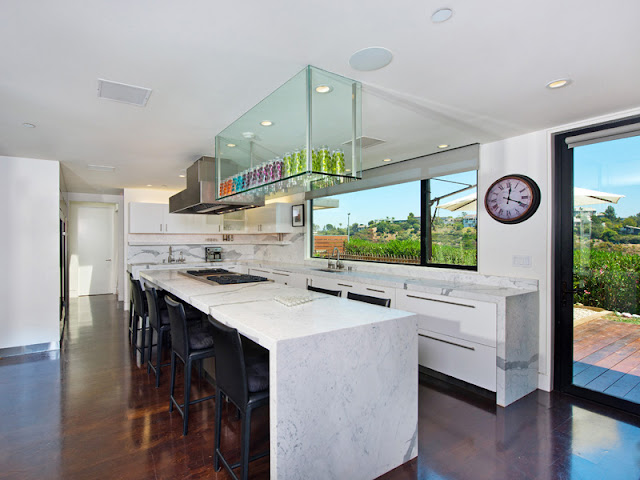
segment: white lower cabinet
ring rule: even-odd
[[[491,347],[438,333],[419,329],[418,333],[419,337],[419,364],[426,367],[491,391],[496,391],[496,348]]]
[[[249,268],[249,274],[261,276],[270,279],[277,283],[294,287],[306,289],[307,283],[307,277],[304,275],[290,272],[280,271],[276,269],[254,268]]]
[[[419,364],[423,366],[492,391],[496,391],[496,350],[497,328],[497,306],[491,303],[408,290],[396,290],[396,308],[419,314],[418,321],[419,343]]]

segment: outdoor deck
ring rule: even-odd
[[[600,318],[574,326],[574,356],[573,379],[574,384],[583,387],[635,402],[640,403],[640,325],[617,322]]]

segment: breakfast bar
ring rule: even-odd
[[[273,479],[373,479],[416,457],[418,452],[417,437],[418,363],[417,316],[411,313],[348,300],[270,282],[250,283],[235,285],[209,285],[175,270],[147,270],[139,274],[145,283],[155,285],[239,331],[243,335],[269,350],[270,370],[270,472]]]

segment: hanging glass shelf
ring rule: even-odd
[[[229,198],[250,201],[260,198],[291,194],[351,181],[361,178],[361,83],[311,66],[308,66],[216,136],[215,145],[217,199]]]

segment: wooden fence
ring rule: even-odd
[[[322,252],[327,252],[330,256],[336,246],[342,255],[344,252],[344,244],[347,240],[348,237],[345,235],[314,235],[314,250],[317,255],[322,255]]]

